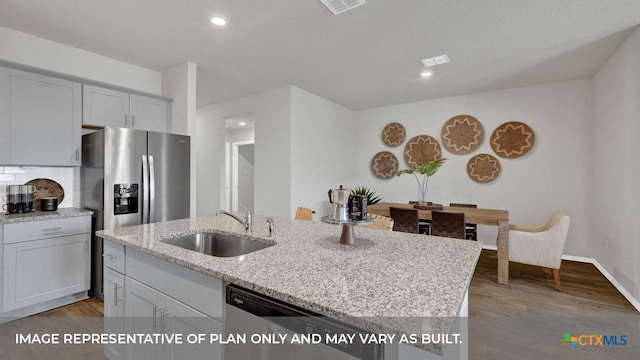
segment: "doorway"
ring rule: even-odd
[[[247,209],[254,213],[254,175],[255,129],[253,113],[225,117],[225,140],[226,144],[225,149],[225,204],[227,210],[236,211],[246,211]]]

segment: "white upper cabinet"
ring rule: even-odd
[[[11,69],[9,79],[10,159],[4,164],[19,165],[66,166],[80,166],[81,130],[81,83]],[[0,88],[5,88],[0,93],[0,107],[5,103],[6,84],[2,84]],[[0,78],[4,83],[7,79],[3,68],[3,75],[4,79]],[[6,113],[6,108],[0,108],[0,114]],[[4,118],[0,126],[6,126],[6,118]]]
[[[129,94],[124,92],[88,85],[83,85],[83,124],[86,125],[112,126],[117,127],[128,127],[129,105]]]
[[[110,126],[131,128],[150,131],[166,132],[168,127],[169,113],[169,103],[165,100],[108,89],[90,85],[83,85],[83,125],[96,126]]]
[[[0,67],[0,164],[8,164],[10,160],[10,85],[10,70],[7,68]]]
[[[132,127],[137,129],[160,132],[167,132],[167,125],[169,117],[169,106],[168,102],[163,100],[132,94],[130,98],[131,128]]]

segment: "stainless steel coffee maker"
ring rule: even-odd
[[[339,189],[332,189],[328,191],[329,201],[332,204],[334,204],[333,218],[338,221],[342,221],[346,222],[349,221],[349,207],[348,209],[350,190],[348,189],[344,189],[341,184]]]

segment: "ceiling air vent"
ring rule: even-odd
[[[335,15],[337,15],[344,12],[352,9],[361,5],[365,4],[367,2],[364,0],[319,0]]]

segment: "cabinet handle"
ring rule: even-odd
[[[76,161],[77,163],[80,159],[80,154],[79,149],[76,149],[75,153]]]
[[[53,228],[45,228],[41,230],[44,232],[58,232],[63,228],[61,227],[55,227]]]
[[[163,333],[167,333],[169,332],[169,328],[167,327],[166,329],[164,326],[164,320],[166,316],[170,315],[170,313],[163,310],[161,310],[161,326],[160,326],[162,334]]]
[[[135,116],[133,115],[131,115],[131,127],[132,127],[136,126],[134,125],[135,121]]]
[[[106,253],[102,254],[103,257],[107,257],[110,259],[108,260],[113,260],[118,258],[119,257],[111,254],[107,254]]]
[[[124,122],[126,128],[128,125],[128,116],[126,113],[124,116]]]
[[[115,283],[113,283],[113,292],[114,296],[113,297],[113,304],[117,306],[118,300],[119,302],[117,294],[118,290],[122,288],[123,287],[119,286]]]
[[[157,330],[157,312],[160,311],[161,313],[161,318],[160,329],[162,329],[162,315],[163,309],[158,307],[154,303],[153,308],[153,331],[156,332]]]

